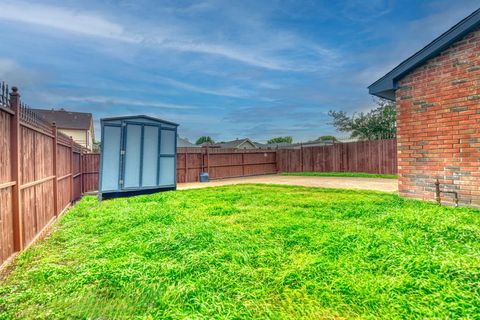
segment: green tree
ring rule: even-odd
[[[332,123],[338,131],[350,133],[351,138],[358,138],[362,140],[368,140],[387,139],[396,137],[396,107],[394,102],[381,99],[375,101],[377,107],[366,113],[354,113],[351,117],[345,111],[330,111],[329,114],[333,119]]]
[[[204,143],[208,143],[213,144],[214,142],[214,140],[209,136],[202,136],[198,138],[196,142],[196,145],[200,145]]]
[[[100,151],[101,147],[101,142],[99,141],[94,141],[92,147],[92,152],[100,152],[101,150]]]
[[[314,141],[335,141],[337,140],[335,136],[329,135],[323,135],[325,136],[321,136]]]
[[[290,136],[287,136],[283,137],[275,137],[267,141],[267,144],[278,143],[287,143],[291,144],[293,142],[293,138]]]

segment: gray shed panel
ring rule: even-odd
[[[109,118],[101,119],[102,143],[101,149],[100,180],[99,192],[101,198],[148,193],[164,190],[171,190],[176,188],[176,148],[177,124],[160,119],[140,115],[136,116]]]

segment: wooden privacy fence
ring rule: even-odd
[[[199,176],[201,172],[208,172],[210,179],[217,179],[257,175],[277,173],[276,156],[277,154],[275,150],[247,150],[211,148],[177,148],[177,182],[179,183],[199,181]],[[83,157],[84,164],[83,168],[84,184],[84,192],[98,190],[99,164],[100,154],[85,154]]]
[[[82,174],[83,167],[91,165],[88,155],[84,155],[85,150],[69,137],[57,131],[56,126],[43,121],[37,114],[20,101],[20,96],[16,88],[12,88],[12,92],[8,92],[8,87],[1,82],[0,87],[0,247],[0,265],[16,252],[23,249],[36,240],[59,215],[74,201],[80,198],[92,185],[91,179],[95,179],[94,169],[86,175]],[[98,167],[93,160],[93,166]]]
[[[199,181],[199,173],[208,171],[210,179],[216,179],[278,173],[276,172],[304,172],[308,171],[327,172],[360,172],[390,174],[397,174],[396,140],[390,140],[363,141],[348,143],[340,143],[332,145],[316,147],[305,147],[298,149],[261,150],[246,150],[215,148],[177,148],[177,182],[179,183]],[[89,154],[83,156],[84,161],[89,161],[84,166],[84,187],[88,190],[97,190],[98,182],[99,154]]]
[[[82,154],[82,166],[83,188],[83,193],[94,191],[98,190],[99,181],[100,153],[90,153],[88,154]]]
[[[178,183],[199,181],[199,173],[208,171],[210,179],[215,179],[277,173],[276,162],[276,150],[244,150],[216,148],[177,148],[177,181]]]
[[[298,149],[281,149],[277,150],[277,167],[279,172],[306,172],[310,171],[323,172],[361,172],[385,174],[397,174],[397,158],[396,139],[390,139],[386,140],[362,141],[347,143],[337,143],[332,145],[313,147],[305,147]]]

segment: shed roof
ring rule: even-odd
[[[369,93],[379,97],[391,100],[395,100],[395,91],[397,88],[397,81],[402,77],[429,59],[439,54],[449,46],[460,39],[467,34],[472,31],[480,25],[480,8],[462,20],[447,31],[438,37],[422,49],[401,63],[381,78],[368,87]]]
[[[57,128],[66,129],[89,130],[93,122],[92,121],[93,118],[91,113],[76,112],[68,111],[62,108],[63,109],[33,109],[33,111],[39,115],[42,119],[50,123],[55,122]]]
[[[176,126],[179,126],[179,124],[158,118],[150,116],[144,115],[132,115],[128,116],[120,116],[116,117],[102,118],[101,120],[102,122],[106,121],[125,120],[136,118],[142,118],[150,120],[164,123]]]

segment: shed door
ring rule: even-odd
[[[121,142],[121,126],[111,126],[105,125],[103,129],[102,140],[103,149],[102,152],[102,173],[100,191],[111,191],[118,190],[120,173],[120,156],[119,158],[122,143]]]
[[[157,183],[159,152],[158,153],[159,143],[159,136],[160,128],[157,126],[148,125],[144,125],[143,130],[144,130],[143,137],[143,147],[142,168],[141,183],[142,187],[152,187],[157,186],[158,182]]]
[[[142,126],[135,124],[127,124],[124,128],[124,153],[123,176],[124,176],[123,183],[123,189],[136,188],[140,187],[141,152],[142,130]]]
[[[122,189],[130,189],[149,188],[157,186],[158,182],[159,142],[160,126],[151,124],[131,123],[127,122],[124,126],[123,142],[124,154],[122,172]]]
[[[176,166],[175,162],[176,152],[176,131],[169,129],[163,129],[162,127],[161,134],[160,150],[159,171],[159,186],[174,186],[176,182]]]

